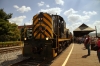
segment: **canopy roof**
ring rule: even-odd
[[[73,31],[75,37],[76,36],[82,36],[90,33],[91,32],[95,31],[96,30],[92,28],[83,23],[82,25],[81,25]]]

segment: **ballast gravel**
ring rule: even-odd
[[[0,52],[0,66],[10,66],[10,65],[21,61],[27,58],[25,57],[23,57],[22,54],[22,50],[18,50],[13,52],[7,53],[5,53],[1,54]]]

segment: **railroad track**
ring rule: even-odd
[[[6,53],[11,52],[22,49],[22,47],[18,46],[14,46],[16,47],[12,47],[0,48],[0,53]]]
[[[50,61],[41,59],[42,60],[38,60],[30,58],[25,60],[24,60],[20,62],[10,65],[11,66],[50,66],[51,62]]]

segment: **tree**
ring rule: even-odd
[[[9,23],[4,21],[5,22],[0,22],[0,41],[4,41],[8,40],[7,36],[8,37],[9,25]]]
[[[0,9],[0,41],[15,41],[19,39],[20,39],[20,31],[18,29],[18,25],[16,25],[15,23],[11,23],[7,20],[10,19],[12,16],[11,12],[10,14],[5,14],[7,13],[2,10],[4,9]]]
[[[14,23],[12,24],[10,24],[9,31],[8,30],[8,35],[10,35],[9,39],[14,41],[20,39],[20,32],[17,25]]]
[[[21,30],[21,39],[23,42],[24,38],[27,38],[27,29],[25,23],[24,26]]]
[[[6,21],[8,21],[8,18],[9,20],[12,16],[12,13],[6,14],[6,11],[5,13],[3,9],[0,9],[0,19],[2,19]]]

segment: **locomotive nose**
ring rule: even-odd
[[[43,26],[40,26],[39,29],[41,31],[45,31],[47,29]]]
[[[38,18],[43,18],[43,12],[40,12],[38,16]]]

